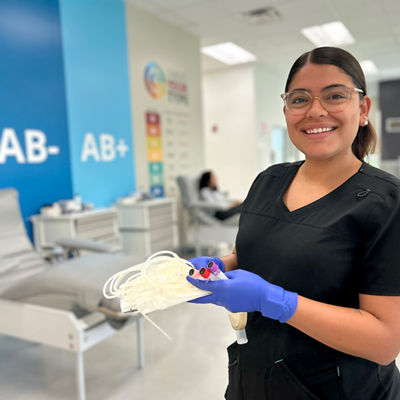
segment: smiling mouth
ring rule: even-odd
[[[336,129],[336,127],[331,127],[327,128],[319,128],[307,129],[303,130],[303,132],[309,135],[323,133],[330,132]]]

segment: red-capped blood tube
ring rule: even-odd
[[[206,268],[205,269],[204,267],[199,270],[201,276],[205,279],[209,279],[210,275],[210,271]]]

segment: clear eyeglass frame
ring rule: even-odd
[[[318,99],[324,109],[329,112],[338,112],[343,110],[349,103],[352,93],[356,92],[357,93],[364,94],[364,90],[357,88],[350,88],[344,85],[335,85],[330,87],[329,87],[322,90],[320,96],[312,96],[309,91],[301,89],[283,93],[281,96],[287,109],[293,114],[302,114],[308,111],[311,107],[315,99]]]

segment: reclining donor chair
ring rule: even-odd
[[[54,264],[44,261],[34,250],[26,232],[19,208],[18,193],[13,189],[2,189],[0,195],[0,334],[6,335],[67,350],[76,354],[77,396],[79,400],[85,400],[85,386],[83,352],[117,332],[116,328],[124,324],[120,321],[109,316],[120,317],[119,302],[103,300],[102,289],[105,281],[116,272],[143,261],[130,256],[113,253],[95,253]],[[127,322],[134,320],[137,324],[138,358],[140,368],[144,363],[142,320],[139,314],[133,313]],[[93,250],[104,251],[107,247],[94,245]],[[88,241],[84,241],[84,245],[88,249]],[[70,240],[67,248],[71,248]]]
[[[222,221],[211,215],[206,211],[212,209],[216,211],[226,209],[218,203],[213,203],[200,199],[198,184],[199,179],[186,176],[178,176],[176,180],[180,192],[182,205],[187,212],[189,217],[189,233],[192,235],[195,246],[196,256],[201,255],[201,245],[215,245],[216,242],[222,243],[226,243],[232,246],[234,245],[238,229],[239,215],[235,215],[227,219]]]

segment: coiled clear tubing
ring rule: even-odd
[[[181,258],[176,254],[170,251],[160,251],[150,256],[145,262],[121,271],[110,277],[106,282],[103,288],[103,293],[104,297],[110,299],[119,298],[121,310],[123,312],[137,311],[161,332],[165,336],[172,341],[172,338],[160,327],[145,314],[158,310],[160,310],[209,294],[210,292],[203,291],[193,286],[186,280],[189,270],[194,267],[189,261]]]
[[[176,254],[170,251],[162,251],[154,254],[148,258],[145,262],[121,271],[115,274],[108,279],[103,288],[103,293],[104,297],[111,299],[116,297],[120,298],[122,312],[137,310],[143,314],[149,313],[156,310],[161,310],[205,295],[210,293],[199,289],[187,282],[186,277],[189,271],[194,266],[188,261],[181,258]]]
[[[119,298],[122,312],[137,311],[161,332],[165,336],[172,341],[169,335],[145,314],[158,310],[161,310],[190,300],[210,294],[210,292],[201,290],[190,284],[185,278],[194,266],[188,261],[181,258],[176,254],[170,251],[160,251],[149,257],[145,262],[116,273],[107,280],[103,288],[103,296],[108,299]],[[247,313],[228,313],[232,326],[236,331],[238,343],[242,344],[247,343],[247,337],[244,329],[247,321]]]

